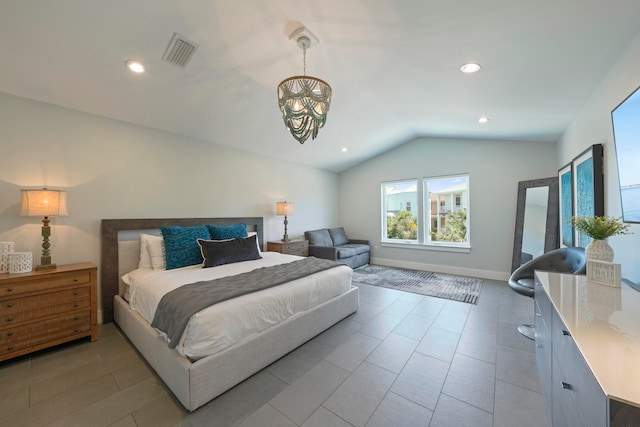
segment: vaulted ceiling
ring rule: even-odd
[[[6,93],[303,164],[338,172],[418,136],[433,136],[555,142],[618,57],[639,32],[640,0],[335,0],[310,1],[270,0],[12,0],[0,3],[0,91]],[[307,73],[329,82],[334,92],[326,126],[320,130],[318,137],[301,145],[286,130],[277,104],[276,87],[282,79],[302,73],[302,52],[288,34],[303,24],[321,40],[307,52]],[[161,60],[174,32],[199,46],[190,62],[182,68]],[[148,72],[136,76],[123,67],[127,59],[141,60]],[[481,64],[480,72],[468,75],[458,71],[462,64],[471,61]],[[491,119],[485,125],[477,122],[481,115]]]

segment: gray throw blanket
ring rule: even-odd
[[[278,285],[322,271],[337,267],[344,264],[333,261],[311,257],[285,264],[259,268],[242,274],[188,284],[173,290],[163,296],[158,306],[153,319],[152,326],[167,334],[170,348],[175,348],[191,316],[203,309],[220,302],[236,297]]]

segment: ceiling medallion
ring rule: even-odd
[[[303,76],[290,77],[282,81],[277,88],[279,106],[286,126],[297,141],[303,145],[310,135],[315,140],[319,129],[324,126],[331,101],[332,90],[329,84],[318,78],[306,75],[306,50],[311,47],[311,37],[315,37],[303,26],[297,30],[291,35],[290,39],[296,38],[298,46],[303,49]]]

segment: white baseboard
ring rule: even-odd
[[[375,258],[371,258],[370,261],[371,264],[424,271],[428,271],[472,277],[501,281],[507,281],[509,277],[508,273],[493,271],[467,268],[444,265],[410,262],[391,259]]]

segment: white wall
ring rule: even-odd
[[[52,219],[52,261],[59,264],[90,261],[100,265],[99,240],[100,220],[104,218],[263,216],[265,223],[265,240],[279,240],[283,233],[283,217],[275,216],[275,201],[287,200],[295,202],[295,216],[289,217],[289,234],[291,238],[303,235],[304,230],[337,224],[338,175],[225,147],[0,93],[0,241],[15,241],[18,251],[33,251],[35,264],[39,263],[41,251],[41,218],[20,217],[20,189],[46,187],[66,190],[70,216]]]
[[[372,257],[375,263],[505,280],[510,272],[512,255],[518,181],[556,176],[555,156],[556,150],[555,144],[523,142],[429,138],[418,138],[340,174],[340,221],[350,237],[370,239],[373,247]],[[469,172],[470,178],[470,232],[472,248],[470,253],[458,253],[410,248],[381,247],[380,186],[382,182],[405,179],[442,176]]]
[[[620,201],[618,175],[611,118],[611,111],[640,85],[640,33],[612,67],[566,131],[558,146],[558,168],[571,161],[574,157],[593,144],[602,143],[604,147],[605,214],[618,217],[622,215]],[[614,262],[622,264],[622,276],[640,283],[640,225],[632,225],[633,235],[615,236],[608,240],[615,253]]]

